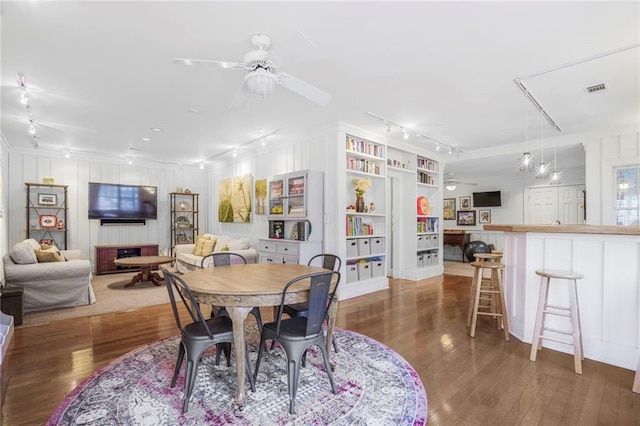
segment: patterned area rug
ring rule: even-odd
[[[89,377],[74,389],[54,412],[47,424],[52,425],[323,425],[422,425],[426,423],[427,401],[424,388],[416,372],[402,357],[386,346],[370,338],[351,331],[336,329],[335,334],[340,352],[332,354],[336,365],[334,377],[338,393],[333,395],[325,372],[321,352],[314,347],[308,352],[306,368],[301,369],[296,401],[296,415],[289,415],[285,353],[278,347],[266,353],[262,360],[255,393],[247,389],[245,407],[241,412],[233,403],[236,386],[235,362],[228,368],[225,361],[215,366],[215,348],[208,350],[199,365],[197,379],[188,413],[181,413],[184,378],[184,367],[175,388],[169,388],[177,353],[179,337],[172,337],[141,348],[125,355]],[[252,365],[255,365],[257,344],[254,337],[249,344]]]

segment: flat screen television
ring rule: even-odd
[[[491,191],[487,192],[473,192],[473,207],[494,207],[501,206],[501,191]]]
[[[126,185],[118,184],[95,183],[90,181],[89,188],[88,219],[136,220],[157,219],[157,187],[153,186]]]

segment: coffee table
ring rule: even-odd
[[[131,281],[124,286],[126,288],[134,286],[135,283],[141,281],[151,281],[154,285],[158,286],[162,285],[157,281],[162,281],[164,278],[157,273],[151,271],[152,268],[162,264],[170,263],[175,259],[170,256],[136,256],[134,257],[128,257],[115,259],[114,264],[121,266],[136,267],[140,267],[141,269],[139,273],[132,277]]]

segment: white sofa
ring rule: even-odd
[[[5,278],[5,286],[9,288],[23,287],[23,307],[25,312],[64,307],[70,307],[95,303],[95,296],[91,283],[92,274],[90,261],[80,259],[80,250],[62,250],[58,252],[64,256],[61,261],[39,262],[35,251],[41,249],[40,244],[31,238],[15,245],[3,257],[3,262]]]
[[[218,236],[211,234],[205,234],[201,237],[209,238],[213,237],[216,238],[216,243],[212,252],[233,252],[241,255],[246,259],[247,263],[256,263],[258,258],[258,250],[249,242],[248,238],[233,238],[225,236]],[[204,256],[194,254],[195,244],[179,244],[175,246],[176,270],[181,273],[194,270],[199,269]],[[213,262],[210,258],[205,261],[205,267],[211,267]],[[232,263],[238,263],[238,259],[231,258]]]

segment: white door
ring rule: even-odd
[[[572,186],[566,186],[558,187],[558,201],[559,215],[558,220],[563,224],[584,224],[584,185],[574,185]]]
[[[552,224],[553,221],[558,220],[558,187],[545,187],[543,188],[529,188],[529,224]]]

